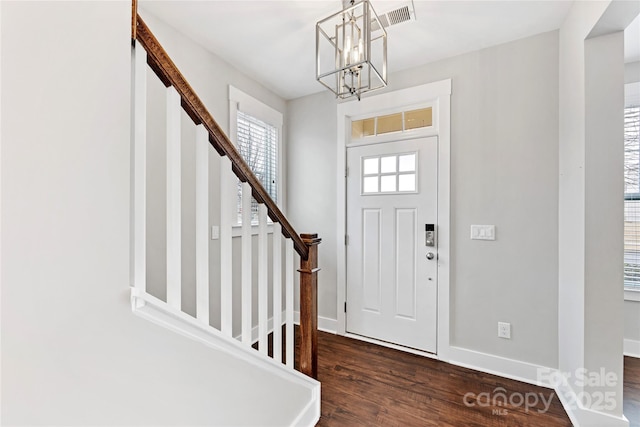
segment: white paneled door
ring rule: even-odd
[[[437,137],[415,139],[347,148],[348,177],[347,182],[347,332],[429,352],[436,353],[437,307],[437,173],[438,143]]]

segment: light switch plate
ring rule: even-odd
[[[470,238],[473,240],[492,240],[490,241],[496,240],[495,235],[495,225],[471,225],[471,234]]]
[[[211,229],[211,240],[215,240],[219,239],[219,226],[212,226]]]

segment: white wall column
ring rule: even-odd
[[[620,32],[588,39],[585,42],[585,215],[585,306],[584,310],[585,352],[584,368],[590,373],[606,372],[607,377],[613,379],[600,386],[585,385],[585,396],[593,397],[583,402],[587,408],[596,404],[599,396],[616,396],[616,405],[612,408],[595,408],[618,416],[622,415],[623,363],[623,307],[624,301],[623,280],[623,205],[622,190],[624,186],[623,165],[624,153],[623,133],[624,81],[624,34]]]
[[[573,423],[582,426],[628,426],[622,414],[623,358],[623,198],[623,131],[624,81],[623,30],[638,13],[638,4],[615,2],[578,2],[574,4],[560,30],[560,103],[559,138],[560,144],[559,221],[559,367],[566,380],[555,388]],[[598,385],[584,381],[584,377],[598,379]]]

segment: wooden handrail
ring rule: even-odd
[[[136,13],[136,26],[132,33],[145,49],[147,53],[147,63],[167,88],[173,86],[181,97],[181,105],[185,111],[196,125],[202,124],[209,133],[209,142],[221,156],[227,156],[231,162],[233,171],[242,182],[248,182],[252,189],[252,194],[257,202],[265,204],[268,210],[268,215],[273,221],[281,224],[283,236],[293,239],[294,247],[303,260],[307,260],[309,255],[309,247],[298,234],[272,199],[227,136],[214,119],[181,73],[140,16]]]

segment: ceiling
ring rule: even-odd
[[[141,0],[140,7],[143,13],[150,13],[161,19],[285,99],[291,99],[325,90],[315,79],[315,23],[341,9],[341,0],[299,0],[295,1],[273,0],[175,0],[171,1]],[[571,6],[572,1],[444,1],[414,0],[416,20],[388,27],[388,70],[391,75],[395,72],[461,54],[559,28]],[[640,22],[637,18],[627,33],[632,43],[628,43],[625,54],[627,61],[640,60]],[[410,3],[412,0],[372,0],[371,4],[379,15]]]

